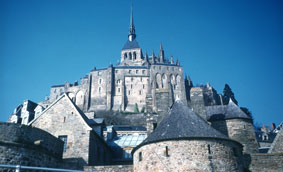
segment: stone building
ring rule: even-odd
[[[162,45],[160,45],[159,55],[157,55],[153,52],[151,56],[146,53],[144,54],[136,39],[136,34],[133,19],[133,15],[131,15],[131,20],[129,30],[128,39],[122,49],[120,55],[120,60],[119,64],[115,66],[111,65],[106,68],[98,69],[94,68],[89,74],[81,79],[80,84],[76,81],[74,84],[66,83],[62,85],[51,86],[49,102],[52,103],[61,95],[65,92],[68,92],[71,98],[79,108],[85,112],[104,110],[109,110],[134,111],[136,104],[140,111],[148,106],[155,112],[167,110],[171,106],[175,99],[182,100],[185,104],[187,101],[186,94],[182,94],[185,90],[184,76],[183,69],[179,62],[174,62],[173,57],[167,58],[165,55]]]
[[[29,123],[29,125],[39,128],[48,132],[54,136],[61,139],[64,143],[63,153],[63,157],[65,161],[69,160],[71,162],[77,163],[81,168],[86,165],[101,165],[110,164],[111,158],[111,149],[105,142],[102,137],[100,137],[103,133],[97,134],[97,130],[91,128],[92,120],[88,119],[74,103],[69,97],[66,93],[60,96],[60,97],[41,113],[42,114]]]

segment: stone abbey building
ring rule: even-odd
[[[178,61],[174,62],[173,57],[166,58],[161,44],[159,55],[143,53],[137,42],[135,28],[133,20],[133,13],[131,16],[128,39],[121,51],[121,59],[118,65],[100,69],[94,69],[78,83],[51,86],[49,99],[37,103],[27,100],[16,108],[7,123],[0,123],[0,164],[15,164],[35,166],[44,166],[77,169],[84,169],[90,171],[120,171],[130,172],[163,171],[228,172],[242,172],[247,171],[278,172],[283,171],[283,130],[279,129],[277,134],[267,153],[259,153],[259,145],[256,139],[252,118],[245,112],[231,99],[227,101],[208,84],[201,86],[193,86],[192,81],[184,76],[183,68]],[[18,156],[10,156],[11,152]],[[34,156],[29,153],[32,149]],[[127,112],[134,112],[128,116]],[[43,159],[38,162],[34,159]]]

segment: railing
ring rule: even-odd
[[[64,169],[54,168],[38,167],[27,166],[15,165],[10,165],[0,164],[0,168],[6,168],[15,169],[15,172],[21,172],[21,169],[34,170],[48,171],[63,172],[87,172],[85,171],[74,170]]]

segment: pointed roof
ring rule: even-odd
[[[140,48],[138,43],[135,39],[131,41],[129,40],[127,40],[127,41],[122,49],[123,50],[129,49]]]
[[[207,116],[207,120],[216,120],[233,119],[239,118],[244,119],[251,119],[251,117],[246,114],[246,113],[241,110],[239,106],[237,106],[230,98],[228,105],[227,105],[207,106],[206,109]]]
[[[203,138],[213,138],[228,139],[228,137],[222,134],[218,131],[212,127],[204,120],[199,116],[194,113],[190,108],[180,101],[176,101],[173,106],[168,115],[164,118],[153,132],[148,137],[142,144],[145,144],[167,140],[175,140]]]
[[[135,29],[133,17],[133,6],[131,6],[131,11],[130,22],[129,31],[129,35],[135,35]]]

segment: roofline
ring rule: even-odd
[[[150,144],[155,143],[166,141],[171,141],[188,140],[206,140],[208,139],[213,140],[211,139],[219,140],[223,140],[233,142],[237,144],[241,147],[242,147],[244,146],[240,143],[234,140],[227,138],[210,137],[181,137],[177,138],[173,138],[165,139],[160,139],[155,141],[145,142],[147,143],[142,143],[134,148],[131,153],[133,155],[137,149],[138,149],[143,146]]]
[[[224,119],[208,119],[208,121],[216,121],[227,120],[238,119],[242,119],[250,121],[253,121],[253,119],[251,118],[237,117],[224,118],[226,117],[222,118]]]

